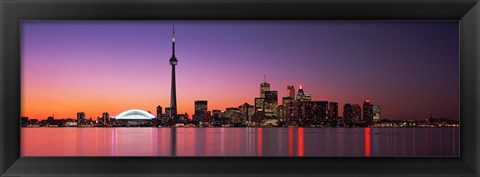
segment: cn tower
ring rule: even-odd
[[[175,66],[176,66],[178,61],[175,56],[175,38],[174,27],[173,25],[172,40],[172,55],[169,61],[169,62],[172,67],[172,72],[171,87],[171,91],[170,110],[170,115],[169,115],[171,119],[176,118],[177,114],[177,110],[176,93],[176,89],[175,70]]]

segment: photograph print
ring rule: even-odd
[[[111,156],[274,157],[456,157],[460,155],[459,144],[459,82],[459,21],[170,21],[21,21],[21,117],[17,118],[21,123],[21,156]]]

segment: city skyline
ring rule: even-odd
[[[458,120],[458,65],[458,22],[342,22],[284,23],[178,22],[37,22],[29,21],[22,24],[22,116],[43,119],[53,114],[62,117],[74,117],[76,113],[82,111],[94,119],[107,111],[113,116],[128,109],[136,108],[154,112],[157,105],[167,106],[170,99],[170,73],[168,62],[171,41],[170,36],[172,23],[176,25],[178,47],[176,53],[183,62],[177,69],[178,114],[194,114],[194,100],[209,100],[209,110],[236,107],[244,103],[254,104],[254,98],[259,97],[259,84],[265,74],[273,90],[278,91],[278,104],[287,94],[287,85],[302,86],[307,93],[311,93],[312,99],[339,103],[339,115],[343,112],[343,104],[362,104],[363,100],[369,99],[382,106],[382,118],[393,119],[423,119],[431,115]],[[341,51],[330,52],[326,49],[311,47],[319,44],[317,38],[330,40],[329,44]],[[358,55],[350,60],[341,49]],[[368,36],[354,36],[351,27],[356,25],[357,32]],[[405,58],[412,63],[397,59],[406,55],[413,58]],[[299,34],[298,39],[284,34]],[[400,83],[385,82],[394,79]],[[406,54],[399,51],[418,52]],[[298,32],[308,33],[309,38]],[[384,50],[375,52],[371,51],[379,48]],[[370,43],[367,47],[358,44]],[[384,41],[386,36],[393,39]],[[352,35],[347,39],[342,35]],[[351,88],[350,81],[356,86]]]

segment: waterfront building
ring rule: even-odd
[[[370,101],[370,100],[366,99],[368,100],[364,100],[363,107],[363,121],[367,126],[371,124],[373,120],[373,106]]]
[[[266,91],[270,91],[270,84],[266,82],[264,82],[260,84],[260,98],[265,98],[265,93]]]
[[[84,122],[85,120],[85,113],[83,112],[77,112],[77,121],[80,122]]]
[[[295,100],[295,90],[293,85],[288,85],[287,87],[288,97],[292,98],[292,100]]]
[[[352,120],[354,124],[357,124],[361,122],[362,120],[362,115],[361,111],[362,112],[361,108],[359,104],[353,104],[352,107]]]
[[[156,115],[157,119],[160,119],[163,112],[162,113],[163,109],[162,111],[162,106],[160,105],[158,105],[156,109]]]
[[[348,103],[346,104],[344,104],[343,111],[344,109],[343,114],[343,123],[345,127],[350,127],[354,125],[352,125],[353,123],[353,105],[352,105]]]
[[[278,115],[274,115],[275,110],[277,109],[278,103],[278,92],[276,91],[266,91],[265,94],[265,100],[264,98],[265,103],[264,104],[264,108],[265,116],[269,117],[273,117]]]
[[[374,105],[373,106],[373,122],[375,123],[379,123],[381,118],[380,113],[381,111],[380,106]]]
[[[264,105],[265,99],[266,98],[255,98],[254,103],[255,101],[255,112],[263,112],[265,109]]]
[[[103,112],[102,115],[102,120],[104,124],[105,122],[105,124],[110,121],[109,113],[107,112]]]
[[[338,103],[336,102],[329,102],[328,109],[328,118],[330,122],[330,125],[335,127],[336,126],[340,126],[341,123],[338,118]]]

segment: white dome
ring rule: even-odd
[[[151,119],[155,118],[155,116],[143,110],[137,109],[130,109],[132,110],[128,110],[121,113],[116,116],[115,119],[143,119],[141,120],[147,119]]]

